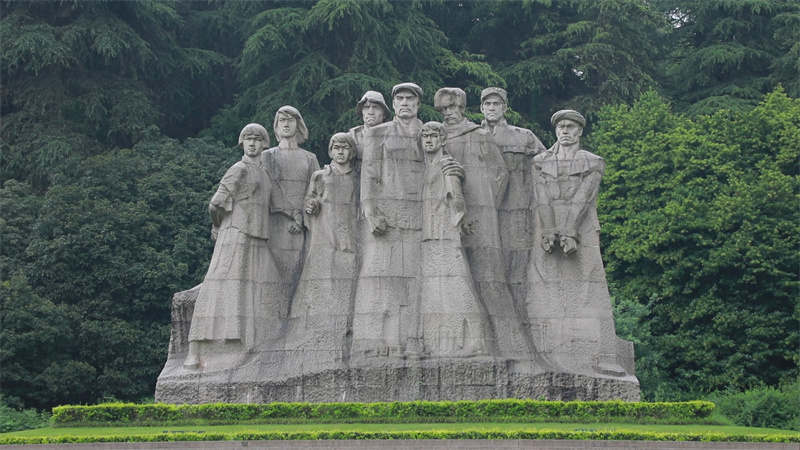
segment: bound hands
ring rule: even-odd
[[[547,234],[542,236],[541,246],[547,253],[551,253],[553,249],[556,245],[560,245],[566,255],[572,255],[578,250],[578,243],[575,237],[568,236],[558,236],[555,234]]]
[[[299,211],[295,211],[293,215],[293,222],[289,225],[288,230],[291,234],[296,234],[300,233],[303,229],[303,220],[302,215]]]

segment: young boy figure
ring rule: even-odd
[[[244,356],[269,339],[280,326],[277,311],[287,307],[287,299],[281,288],[282,283],[267,242],[270,234],[269,204],[272,193],[271,180],[260,164],[261,153],[270,145],[266,129],[258,124],[248,124],[240,132],[239,145],[243,149],[244,156],[226,172],[209,204],[209,211],[213,222],[212,237],[217,240],[207,274],[200,288],[194,309],[189,335],[189,353],[184,363],[185,369],[223,369],[241,364]]]
[[[425,353],[432,357],[469,357],[489,354],[489,329],[486,313],[478,298],[469,269],[461,239],[461,235],[472,235],[474,226],[465,220],[466,211],[460,177],[453,175],[445,175],[441,167],[453,158],[445,153],[444,148],[447,138],[447,132],[443,124],[436,122],[428,122],[421,128],[419,142],[425,154],[426,162],[425,183],[422,190],[423,208],[422,235],[422,292],[420,310]]]
[[[329,143],[330,165],[312,174],[304,205],[305,221],[309,229],[309,242],[308,253],[292,304],[289,319],[290,327],[286,342],[287,349],[303,351],[304,367],[317,369],[337,367],[348,354],[349,342],[347,338],[351,322],[350,315],[358,271],[357,250],[358,224],[357,220],[360,179],[358,172],[354,170],[356,143],[349,133],[335,133]]]

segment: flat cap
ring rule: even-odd
[[[357,105],[357,112],[359,117],[361,117],[363,108],[367,101],[371,102],[376,103],[380,105],[384,111],[384,122],[390,120],[391,116],[390,111],[387,105],[383,96],[380,92],[370,90],[365,93],[360,100]]]
[[[417,96],[421,102],[423,93],[421,88],[417,84],[409,82],[405,82],[407,83],[402,83],[394,86],[392,90],[392,97],[394,97],[398,91],[403,90],[410,90],[414,92]]]
[[[497,87],[488,87],[481,92],[481,103],[490,95],[496,95],[500,97],[504,103],[508,103],[507,100],[507,93],[504,89]]]
[[[568,119],[574,121],[578,123],[584,128],[586,124],[586,119],[578,111],[565,109],[555,112],[551,118],[551,125],[555,127],[558,122],[564,119]]]

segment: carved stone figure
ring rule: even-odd
[[[475,290],[460,235],[472,235],[474,225],[466,221],[466,210],[460,177],[453,175],[445,175],[442,169],[448,156],[443,149],[448,135],[443,125],[437,122],[427,122],[420,131],[420,143],[426,154],[426,175],[422,195],[423,202],[422,245],[422,289],[420,310],[425,353],[433,357],[464,357],[488,355],[490,349],[488,343],[489,334],[488,318]]]
[[[331,137],[328,148],[332,163],[312,175],[305,203],[306,222],[309,229],[309,250],[292,304],[289,319],[289,330],[286,342],[286,349],[296,351],[295,359],[302,359],[307,366],[314,366],[316,370],[334,366],[346,359],[349,349],[348,331],[351,325],[350,317],[357,273],[357,225],[359,177],[353,166],[355,154],[355,143],[349,133],[337,133]]]
[[[196,369],[206,365],[206,356],[215,355],[220,365],[240,360],[245,353],[253,351],[257,345],[272,337],[281,324],[275,312],[285,308],[286,301],[280,277],[267,244],[270,232],[269,209],[272,187],[269,177],[259,164],[260,154],[270,144],[267,132],[260,124],[249,124],[240,132],[239,143],[244,152],[244,157],[227,171],[209,205],[213,226],[212,235],[216,240],[213,256],[206,276],[197,295],[189,333],[189,353],[184,363],[186,369]]]
[[[467,258],[477,290],[492,319],[498,353],[510,358],[530,359],[532,350],[523,330],[519,312],[514,306],[505,273],[498,220],[497,207],[504,196],[508,181],[508,172],[501,153],[488,131],[465,119],[466,93],[458,88],[442,88],[434,96],[434,106],[443,115],[445,127],[448,133],[445,148],[447,152],[463,165],[465,173],[464,195],[467,211],[467,221],[475,224],[475,233],[464,238]]]
[[[356,109],[359,116],[363,119],[363,124],[349,130],[356,144],[356,158],[358,162],[363,159],[363,146],[365,133],[372,127],[385,122],[391,119],[391,114],[382,94],[371,90],[366,92],[358,103]]]
[[[416,140],[422,123],[417,117],[422,95],[422,89],[414,83],[403,83],[393,87],[392,96],[395,115],[393,121],[370,127],[365,136],[361,180],[361,204],[365,219],[365,226],[373,237],[364,243],[363,262],[356,293],[353,329],[353,357],[372,356],[402,356],[406,351],[417,354],[421,351],[418,309],[420,296],[421,191],[424,181],[424,158]]]
[[[170,352],[156,387],[156,401],[178,403],[307,401],[354,401],[358,402],[543,397],[552,400],[639,400],[639,385],[634,373],[632,343],[617,338],[600,253],[595,199],[604,168],[602,159],[579,147],[585,119],[576,111],[560,111],[553,116],[559,142],[543,153],[530,133],[504,123],[505,92],[496,87],[484,91],[482,110],[486,118],[482,127],[465,120],[466,94],[458,88],[440,89],[433,99],[445,122],[423,124],[417,117],[423,92],[415,83],[401,83],[392,89],[393,120],[381,123],[388,115],[381,95],[370,90],[358,104],[365,126],[332,136],[328,147],[331,163],[320,171],[315,156],[297,147],[308,135],[301,116],[293,107],[280,108],[273,127],[281,142],[269,151],[266,129],[248,124],[239,136],[245,157],[228,171],[209,207],[218,239],[205,283],[173,296]],[[525,228],[527,221],[519,209],[530,201],[533,230],[527,244],[514,245],[529,231],[516,229],[501,235],[501,227]],[[530,252],[525,283],[515,278],[519,296],[513,299],[505,270],[517,277],[524,252]],[[363,156],[360,173],[355,155],[360,145],[352,136],[362,138]],[[526,178],[525,161],[532,161],[531,179]],[[507,216],[507,223],[498,219],[498,209]],[[506,193],[510,177],[514,192]]]
[[[308,129],[299,111],[291,106],[283,106],[276,112],[273,127],[279,144],[262,153],[261,160],[273,183],[273,188],[280,191],[283,204],[277,204],[275,197],[271,203],[273,210],[290,211],[290,215],[271,214],[271,229],[270,246],[282,278],[291,287],[299,277],[304,249],[305,236],[302,210],[311,175],[320,168],[316,155],[299,147],[308,137]],[[283,319],[288,314],[287,310],[281,312]]]
[[[596,198],[605,167],[604,161],[598,156],[580,148],[580,140],[586,121],[580,113],[572,110],[560,110],[553,115],[551,121],[556,130],[557,143],[545,152],[534,157],[534,191],[537,203],[536,240],[529,265],[527,305],[533,337],[542,352],[564,372],[590,375],[599,374],[622,377],[633,373],[633,349],[631,343],[616,337],[612,310],[599,245],[599,224],[596,212]]]
[[[544,145],[530,130],[509,125],[504,117],[507,110],[507,94],[504,89],[497,87],[488,87],[481,92],[481,112],[485,115],[481,126],[491,134],[501,153],[508,169],[508,187],[498,207],[499,228],[509,284],[514,300],[520,304],[525,300],[526,275],[530,250],[533,239],[533,227],[530,203],[532,198],[532,157],[545,151]]]

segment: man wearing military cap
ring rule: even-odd
[[[501,152],[507,167],[509,176],[508,187],[498,207],[498,214],[503,252],[511,292],[517,302],[524,301],[525,282],[530,248],[533,242],[530,201],[532,194],[532,186],[531,163],[534,156],[545,151],[545,147],[532,131],[508,124],[505,115],[507,108],[507,92],[499,87],[488,87],[481,92],[481,112],[485,115],[481,126],[490,133]]]

